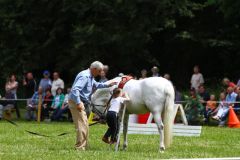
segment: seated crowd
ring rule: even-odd
[[[59,74],[56,72],[53,73],[53,81],[49,78],[50,74],[48,71],[44,71],[43,75],[44,77],[40,82],[39,86],[37,91],[35,91],[32,97],[28,99],[27,106],[26,119],[29,120],[36,120],[36,112],[39,106],[39,104],[43,104],[41,106],[41,120],[50,121],[60,121],[65,119],[67,118],[63,116],[64,113],[68,113],[68,120],[71,121],[71,116],[70,111],[68,107],[68,95],[71,89],[72,88],[67,88],[67,92],[64,96],[64,81],[59,78]],[[39,100],[41,100],[41,103],[39,103]],[[38,98],[41,96],[43,98]]]
[[[209,124],[210,118],[211,118],[217,121],[219,126],[225,126],[229,111],[229,109],[231,106],[236,113],[240,110],[239,99],[240,101],[240,80],[237,85],[229,80],[228,78],[224,78],[223,81],[224,90],[219,94],[219,101],[216,100],[216,95],[214,94],[209,95],[209,93],[205,90],[203,77],[201,73],[199,73],[199,67],[195,65],[194,69],[194,73],[192,77],[191,82],[190,96],[185,96],[185,100],[187,101],[186,109],[185,107],[186,116],[188,120],[189,124],[198,124],[202,123]]]
[[[41,120],[50,121],[61,121],[67,118],[62,114],[68,113],[67,119],[71,122],[71,115],[68,106],[68,94],[72,88],[68,88],[66,93],[64,96],[64,82],[59,76],[58,72],[53,72],[53,82],[50,78],[50,71],[43,71],[43,77],[40,81],[39,85],[37,85],[36,81],[33,76],[32,72],[27,73],[23,80],[24,94],[27,100],[26,107],[26,111],[25,118],[28,120],[36,120],[37,115],[36,112],[40,103],[41,105]],[[0,103],[0,120],[3,116],[3,113],[9,105],[16,110],[17,118],[20,118],[20,113],[16,101],[17,97],[17,93],[18,83],[15,75],[11,75],[9,79],[8,79],[6,83],[5,88],[6,93],[4,98]],[[38,102],[41,100],[41,103]]]
[[[226,122],[229,110],[229,107],[233,107],[234,111],[237,112],[240,110],[240,103],[238,103],[240,100],[240,80],[236,85],[227,78],[223,78],[223,85],[225,86],[225,90],[218,95],[213,94],[209,94],[206,90],[204,84],[204,78],[200,71],[199,66],[194,66],[193,70],[193,74],[190,81],[191,87],[189,94],[189,96],[182,97],[182,95],[175,87],[175,103],[186,103],[185,110],[186,116],[189,124],[198,124],[202,123],[209,124],[210,118],[217,121],[220,126],[224,126]],[[58,72],[53,72],[53,82],[50,78],[50,71],[43,71],[43,76],[38,86],[31,72],[27,73],[23,81],[23,85],[25,90],[25,98],[27,99],[26,112],[25,118],[28,120],[36,120],[36,112],[38,108],[39,102],[39,97],[41,96],[42,103],[41,108],[41,120],[48,121],[59,121],[67,119],[67,120],[71,121],[71,115],[70,111],[68,107],[68,95],[72,88],[66,88],[66,94],[64,94],[64,82],[59,76]],[[6,93],[5,98],[8,99],[17,99],[17,93],[18,83],[15,75],[11,75],[6,84],[5,89]],[[0,119],[2,118],[3,106],[7,106],[6,103],[13,105],[16,111],[18,119],[20,116],[19,110],[15,101],[0,101]],[[106,75],[108,71],[108,66],[105,66],[101,74],[99,81],[102,82],[106,82],[107,80]],[[160,76],[158,67],[154,66],[151,70],[152,74],[151,77],[158,77]],[[148,71],[145,69],[143,69],[139,78],[139,80],[143,79],[148,77]],[[170,74],[167,73],[162,76],[167,80],[171,81]],[[120,73],[119,76],[123,76],[123,73]],[[64,113],[67,113],[67,117],[65,117]],[[219,100],[216,99],[219,97]]]

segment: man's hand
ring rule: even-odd
[[[85,108],[83,103],[81,101],[80,104],[77,105],[77,110],[80,112],[84,110]]]
[[[111,87],[117,84],[117,82],[112,82],[107,86]]]

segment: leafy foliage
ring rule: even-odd
[[[236,79],[239,72],[237,68],[238,64],[237,57],[240,55],[239,50],[239,19],[240,15],[239,10],[240,2],[231,0],[227,1],[223,0],[219,1],[211,0],[162,0],[156,1],[138,0],[134,1],[120,0],[83,0],[79,1],[69,0],[0,0],[0,67],[3,68],[0,77],[2,82],[8,74],[14,72],[20,75],[29,70],[36,71],[40,71],[44,69],[57,70],[64,73],[65,79],[70,81],[79,70],[88,67],[89,63],[94,60],[100,60],[111,66],[110,77],[120,72],[138,74],[139,70],[143,68],[149,69],[154,65],[160,66],[160,73],[167,72],[172,74],[173,79],[177,85],[186,86],[191,73],[191,69],[194,64],[199,64],[207,78],[229,76]]]

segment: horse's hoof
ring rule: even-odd
[[[165,149],[165,147],[160,147],[159,151],[160,153],[164,153]]]
[[[127,145],[123,145],[123,151],[126,151],[127,149]]]

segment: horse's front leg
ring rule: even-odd
[[[128,145],[127,139],[128,125],[129,118],[129,114],[126,112],[124,119],[123,126],[123,131],[124,139],[123,150],[126,150]]]
[[[154,113],[153,114],[154,120],[157,125],[160,136],[160,151],[164,151],[165,150],[164,139],[164,126],[162,121],[161,114],[160,112],[156,112]]]

